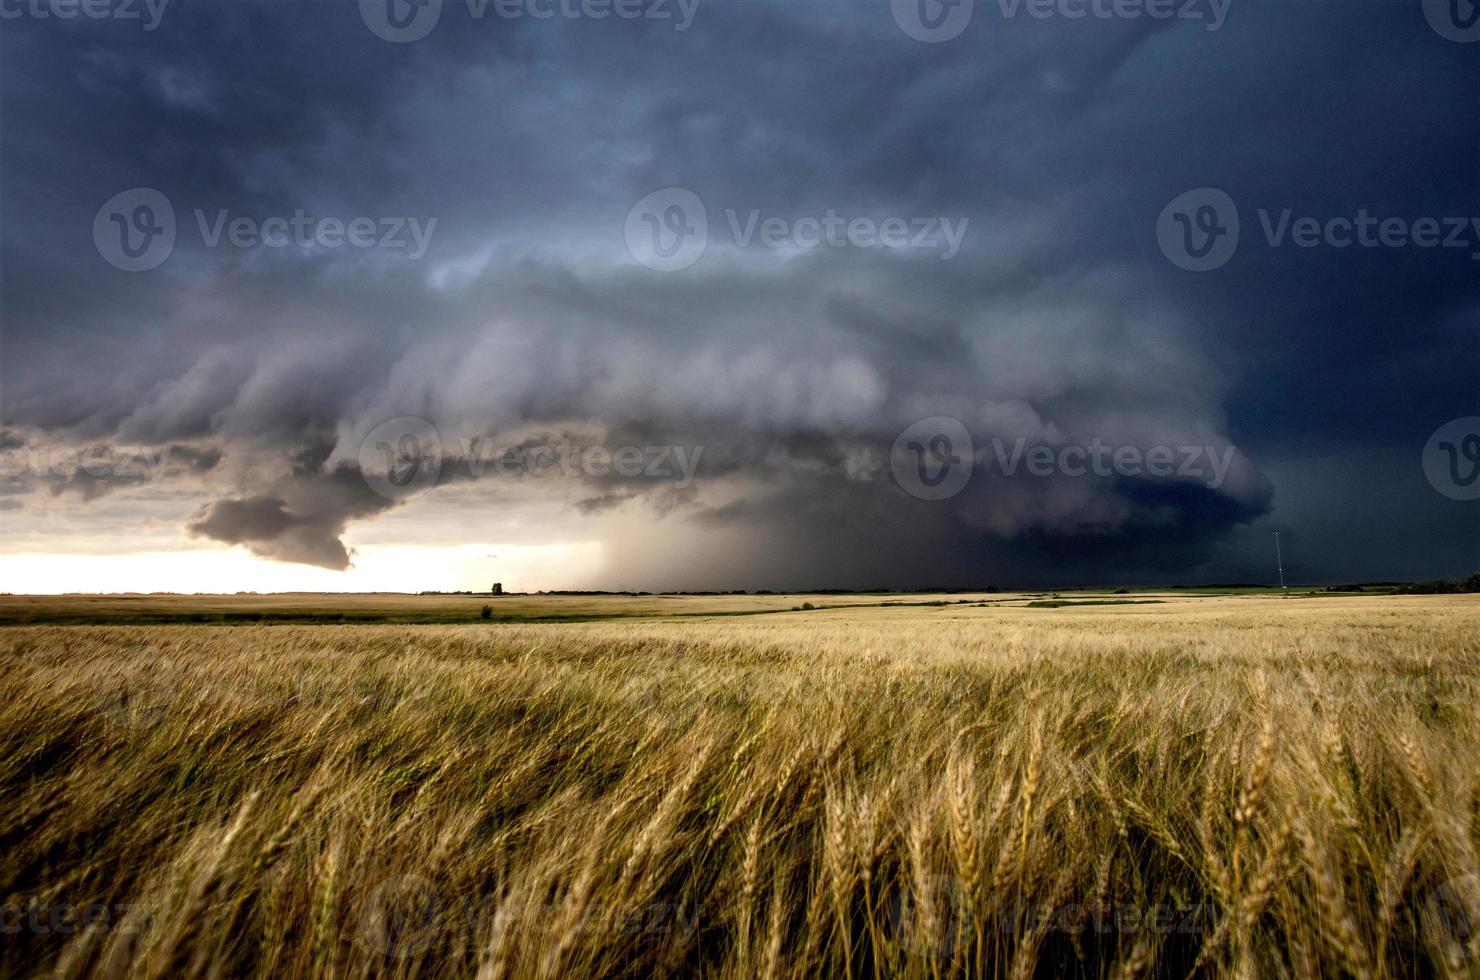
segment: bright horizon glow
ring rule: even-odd
[[[427,547],[363,545],[356,549],[351,568],[343,572],[257,558],[237,547],[107,554],[20,553],[0,555],[0,591],[15,594],[110,593],[178,593],[228,594],[238,592],[356,592],[487,591],[493,582],[501,582],[507,591],[526,592],[581,588],[605,565],[605,548],[599,541],[556,544],[512,545],[485,543]]]

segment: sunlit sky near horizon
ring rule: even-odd
[[[350,569],[337,571],[257,558],[240,549],[206,547],[164,552],[133,552],[122,554],[0,554],[0,593],[35,594],[130,592],[177,592],[218,594],[236,592],[345,592],[486,591],[497,581],[508,591],[543,591],[578,588],[580,582],[594,580],[605,564],[602,545],[592,544],[522,545],[477,544],[451,547],[371,546],[357,549]]]

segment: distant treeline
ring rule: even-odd
[[[1461,580],[1439,580],[1399,585],[1391,590],[1391,594],[1400,595],[1414,595],[1480,593],[1480,572],[1476,572]]]
[[[1040,590],[1007,589],[993,585],[971,588],[942,588],[901,589],[881,588],[859,589],[820,588],[781,590],[759,589],[673,591],[552,590],[529,593],[497,593],[466,591],[421,591],[423,596],[508,596],[531,595],[584,597],[613,596],[641,597],[654,596],[693,596],[848,595],[997,594],[1005,591],[1038,594]],[[1325,592],[1371,592],[1379,594],[1416,595],[1480,593],[1480,571],[1463,579],[1430,581],[1413,583],[1381,582],[1325,586]],[[1221,590],[1268,590],[1274,588],[1266,584],[1244,583],[1221,583],[1210,585],[1175,585],[1136,589],[1121,588],[1113,590],[1115,594],[1127,594],[1134,591]],[[1096,591],[1092,589],[1060,589],[1067,592]]]

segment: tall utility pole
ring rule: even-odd
[[[1274,534],[1275,539],[1280,586],[1283,591],[1286,588],[1283,574],[1282,555],[1280,545],[1280,535],[1277,530]]]

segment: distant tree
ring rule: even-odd
[[[502,583],[496,582],[492,584],[491,593],[493,595],[503,595],[503,588]]]
[[[486,620],[492,618],[493,610],[492,606],[486,604],[482,606],[480,613],[480,617]]]
[[[1462,580],[1440,580],[1399,585],[1390,590],[1390,594],[1407,595],[1473,593],[1480,592],[1480,571]]]

